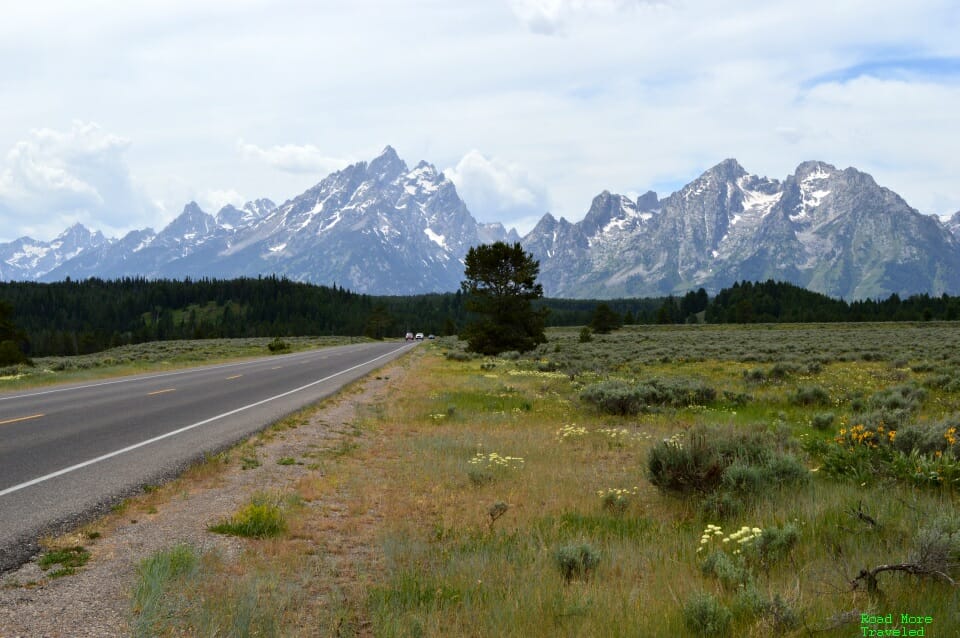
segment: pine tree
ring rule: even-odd
[[[465,280],[461,284],[461,289],[466,297],[466,309],[476,317],[465,326],[462,337],[468,341],[468,350],[485,354],[497,354],[504,351],[528,351],[546,340],[544,332],[547,309],[533,309],[531,302],[543,296],[542,286],[535,281],[539,272],[539,263],[523,250],[519,242],[509,245],[503,242],[469,248],[465,261]]]

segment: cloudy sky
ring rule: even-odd
[[[114,236],[132,228],[164,226],[191,199],[213,214],[222,205],[266,196],[282,203],[348,163],[372,158],[390,143],[411,166],[424,158],[451,176],[475,217],[527,230],[546,211],[578,221],[602,189],[633,195],[653,188],[663,197],[725,158],[734,156],[749,172],[781,179],[809,158],[866,171],[924,213],[948,214],[960,210],[960,13],[956,0],[665,0],[661,2],[634,0],[313,0],[165,0],[161,2],[35,0],[5,5],[0,16],[0,242],[24,235],[48,240],[76,221]]]

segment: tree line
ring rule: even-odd
[[[378,338],[401,336],[408,331],[440,335],[459,334],[471,316],[463,291],[398,297],[358,294],[338,286],[319,286],[271,276],[239,279],[151,280],[141,278],[68,280],[54,283],[0,282],[0,342],[16,343],[26,356],[87,354],[122,345],[158,340],[233,337],[264,337],[337,334]],[[957,320],[960,316],[960,297],[922,295],[850,302],[830,298],[783,282],[740,282],[710,298],[703,289],[675,297],[603,300],[537,298],[530,303],[536,311],[548,309],[544,316],[545,326],[590,325],[601,302],[604,319],[613,325],[632,324],[876,321]]]

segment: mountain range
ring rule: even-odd
[[[635,199],[605,191],[596,196],[582,221],[574,223],[547,213],[524,238],[498,224],[478,223],[445,175],[423,160],[411,170],[389,145],[376,158],[336,171],[302,194],[279,205],[265,198],[249,202],[239,209],[229,204],[212,216],[192,202],[159,233],[147,227],[115,240],[76,224],[48,243],[25,237],[0,245],[0,280],[56,281],[69,277],[226,278],[272,274],[374,294],[411,294],[457,290],[463,277],[463,259],[470,246],[497,241],[520,242],[541,264],[540,280],[548,297],[605,298],[676,294],[702,287],[711,293],[741,280],[781,279],[831,296],[852,299],[928,293],[960,294],[960,211],[947,221],[917,212],[895,193],[880,186],[869,175],[852,168],[841,170],[822,162],[805,162],[782,181],[751,175],[733,159],[724,160],[664,200],[651,191]]]

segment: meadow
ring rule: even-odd
[[[239,526],[261,515],[274,533],[250,535],[247,553],[232,562],[182,545],[143,560],[131,615],[141,635],[175,635],[201,629],[221,635],[532,636],[860,636],[873,629],[925,629],[926,636],[954,636],[960,628],[960,513],[957,508],[960,483],[960,356],[956,323],[632,327],[586,340],[577,329],[555,329],[535,352],[476,358],[452,338],[426,344],[402,361],[388,400],[366,408],[346,441],[312,452],[313,474],[288,494],[258,495],[229,524]],[[345,553],[336,545],[347,536],[366,549]]]

